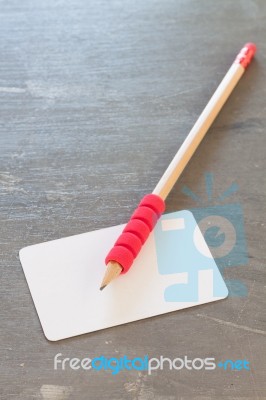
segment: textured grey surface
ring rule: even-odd
[[[67,1],[1,0],[0,5],[0,130],[1,312],[1,399],[85,400],[90,399],[192,400],[227,399],[266,399],[265,344],[265,250],[266,178],[265,172],[266,24],[266,6],[264,0],[226,1],[137,0]],[[244,42],[254,40],[259,48],[257,58],[241,81],[170,195],[167,204],[167,211],[195,207],[194,203],[180,192],[184,183],[205,199],[204,174],[207,170],[214,174],[217,196],[235,180],[241,189],[231,200],[243,205],[249,257],[248,265],[236,267],[226,271],[226,278],[240,279],[249,289],[247,298],[231,298],[217,303],[154,318],[51,344],[44,338],[18,258],[18,250],[27,245],[126,222],[142,195],[152,190]],[[103,372],[53,371],[53,357],[60,352],[66,357],[123,356],[163,355],[173,358],[180,356],[249,359],[252,371],[160,371],[150,376],[134,371],[122,372],[115,376]]]

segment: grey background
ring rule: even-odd
[[[266,4],[263,0],[227,1],[136,0],[66,1],[1,0],[0,5],[0,127],[1,307],[1,399],[58,399],[134,399],[149,400],[266,399],[265,347],[265,204],[266,184],[265,179],[266,51]],[[167,200],[167,212],[196,206],[180,192],[184,184],[202,197],[206,204],[204,173],[208,171],[214,173],[216,197],[235,180],[241,189],[228,202],[240,202],[243,207],[249,258],[248,264],[226,270],[226,278],[239,279],[248,287],[249,293],[247,298],[231,298],[217,303],[157,317],[51,344],[45,339],[19,262],[18,251],[24,246],[126,222],[141,197],[152,190],[245,41],[256,41],[259,50],[256,58],[237,87]],[[53,358],[59,352],[66,357],[123,356],[169,356],[214,357],[218,360],[247,358],[251,364],[251,371],[159,371],[150,376],[136,371],[127,371],[115,376],[105,372],[53,371]]]

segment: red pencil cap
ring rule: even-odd
[[[253,43],[246,43],[237,56],[234,62],[234,63],[239,64],[240,64],[246,69],[249,64],[254,56],[256,52],[256,45]]]

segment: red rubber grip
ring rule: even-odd
[[[143,221],[149,228],[149,231],[152,231],[157,221],[158,217],[157,213],[147,206],[139,206],[135,211],[132,216],[131,219],[135,219]]]
[[[157,214],[159,218],[164,211],[165,209],[165,203],[162,199],[162,198],[156,195],[152,194],[149,194],[144,196],[139,205],[140,206],[147,206],[154,210]]]
[[[143,221],[136,219],[131,219],[125,227],[123,231],[124,232],[129,232],[134,234],[140,238],[142,244],[144,244],[148,237],[150,232],[149,228]]]
[[[123,267],[122,273],[127,272],[133,263],[134,260],[140,251],[142,246],[148,238],[149,234],[153,229],[158,219],[165,209],[165,204],[163,199],[154,194],[147,194],[141,201],[139,205],[132,215],[131,218],[105,259],[106,265],[110,261],[116,261]]]
[[[115,242],[115,246],[123,246],[129,249],[134,256],[135,257],[136,257],[140,250],[142,246],[142,242],[141,242],[140,238],[133,233],[127,232],[123,232],[119,237],[117,241]]]

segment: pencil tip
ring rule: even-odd
[[[100,285],[100,289],[101,291],[116,277],[121,273],[122,269],[121,265],[119,263],[112,261],[111,261],[107,264],[107,268],[103,279]]]

